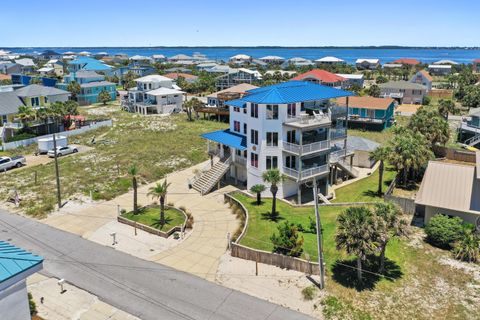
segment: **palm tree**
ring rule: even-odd
[[[134,164],[128,168],[128,173],[132,178],[133,198],[133,210],[134,214],[137,214],[138,213],[137,192],[137,188],[138,186],[137,181],[138,169],[136,165]]]
[[[265,185],[261,184],[256,184],[251,187],[250,190],[252,193],[256,193],[257,201],[257,205],[260,205],[261,203],[261,193],[265,191],[266,189]]]
[[[376,237],[377,237],[374,224],[375,220],[372,212],[366,207],[349,207],[337,217],[337,224],[338,222],[337,232],[335,238],[337,250],[345,249],[348,254],[356,256],[357,262],[357,276],[359,283],[363,282],[362,273],[362,262],[366,259],[367,255],[373,253],[376,249]]]
[[[75,81],[71,81],[67,86],[67,92],[68,90],[71,94],[73,100],[76,101],[77,101],[77,96],[80,92],[81,91],[81,87],[80,84]]]
[[[439,105],[438,110],[441,115],[448,121],[449,113],[454,114],[456,110],[455,105],[455,104],[452,100],[448,99],[440,99],[439,101]]]
[[[18,109],[17,118],[21,121],[22,125],[24,128],[28,127],[28,121],[35,119],[35,111],[32,107],[28,106],[22,106],[24,105],[18,107]]]
[[[277,185],[284,180],[284,176],[282,175],[278,169],[269,169],[263,173],[262,178],[264,182],[270,183],[270,191],[272,194],[273,199],[272,200],[272,208],[271,215],[275,217],[276,211],[276,195],[278,191],[278,187]]]
[[[50,134],[50,128],[48,124],[48,120],[50,117],[50,111],[48,107],[43,107],[35,110],[36,118],[42,120],[47,130],[47,134]]]
[[[376,225],[378,236],[378,240],[380,252],[380,260],[379,273],[383,273],[384,269],[385,261],[385,251],[389,240],[394,236],[398,236],[406,234],[407,226],[406,221],[401,219],[401,215],[402,213],[398,206],[391,202],[385,203],[376,203],[374,207],[374,212],[376,220]]]
[[[458,259],[470,262],[477,262],[480,258],[480,236],[473,231],[472,229],[465,227],[460,238],[454,245],[454,250],[453,252],[456,259]]]
[[[160,205],[160,225],[162,228],[165,223],[165,217],[164,212],[165,200],[170,183],[167,183],[167,179],[166,181],[165,179],[163,183],[158,183],[153,187],[150,188],[148,194],[149,196],[153,196],[151,197],[159,199]]]
[[[380,162],[379,167],[379,174],[378,195],[381,196],[383,192],[382,191],[383,180],[384,168],[384,163],[388,158],[390,154],[390,150],[389,150],[388,146],[381,146],[376,149],[370,154],[370,159],[375,161],[379,161]]]

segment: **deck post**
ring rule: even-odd
[[[297,189],[297,200],[298,204],[299,204],[303,203],[301,201],[301,183],[299,183],[297,187],[298,191]]]

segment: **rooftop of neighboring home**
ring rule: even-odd
[[[80,70],[75,73],[75,78],[92,78],[103,77],[102,75],[97,73],[97,72],[89,70]]]
[[[185,60],[193,60],[193,57],[183,54],[178,54],[168,58],[168,60],[174,60],[178,61]]]
[[[112,69],[112,67],[103,63],[100,61],[90,57],[82,56],[84,57],[79,57],[69,62],[69,64],[73,65],[77,64],[78,65],[83,65],[82,69],[85,70],[103,71]]]
[[[480,63],[480,58],[478,59],[473,60],[474,63]]]
[[[21,59],[16,59],[15,62],[16,63],[21,65],[25,67],[35,67],[36,65],[32,59],[30,58],[25,58]]]
[[[5,283],[9,280],[23,274],[23,278],[41,269],[43,261],[42,257],[33,254],[4,241],[0,241],[0,283]]]
[[[421,63],[422,62],[416,59],[410,58],[399,58],[401,59],[394,60],[392,63],[407,65],[417,65]]]
[[[419,73],[421,73],[427,80],[432,81],[433,81],[433,77],[425,70],[420,70]]]
[[[139,82],[155,82],[153,83],[163,82],[167,81],[171,83],[172,79],[164,76],[158,75],[146,75],[148,76],[141,77],[134,80],[134,81]]]
[[[284,104],[308,101],[322,100],[348,96],[353,96],[352,92],[312,83],[304,81],[290,81],[281,83],[255,89],[249,90],[247,95],[240,99],[229,101],[228,104],[239,106],[243,106],[247,102],[262,104]]]
[[[379,84],[377,85],[381,88],[400,89],[419,90],[424,90],[427,88],[421,84],[404,81],[390,81],[386,83]]]
[[[153,57],[151,58],[156,59],[166,59],[166,56],[161,54],[155,54],[151,56]]]
[[[180,90],[170,88],[160,87],[160,88],[148,91],[147,94],[155,96],[173,95],[177,95],[185,93],[184,92]]]
[[[191,74],[176,72],[172,73],[168,73],[163,76],[171,79],[176,80],[180,77],[185,79],[188,80],[197,80],[198,78],[199,77]]]
[[[25,97],[46,96],[62,95],[66,94],[70,95],[70,92],[53,87],[49,87],[35,84],[31,84],[31,85],[26,86],[15,91],[18,96],[21,97]]]
[[[364,78],[364,75],[362,74],[342,74],[338,73],[335,75],[342,77],[346,79],[359,79],[359,80]]]
[[[116,84],[108,81],[101,80],[103,81],[94,81],[80,84],[81,88],[89,88],[103,86],[109,86],[114,85]]]
[[[418,204],[459,211],[480,213],[480,178],[480,153],[478,151],[476,157],[477,164],[473,165],[433,161],[429,162],[423,179],[415,201]]]
[[[239,54],[235,55],[229,58],[229,60],[250,60],[251,58],[251,56],[244,54]]]
[[[315,62],[322,63],[341,63],[345,62],[344,60],[333,56],[326,56],[319,59],[315,60]]]
[[[61,54],[55,51],[51,50],[47,50],[43,51],[40,55],[41,56],[47,56],[58,55],[60,56]]]
[[[314,63],[311,60],[300,57],[294,57],[287,60],[286,61],[287,63],[294,64],[312,65]]]
[[[372,58],[374,59],[370,58],[360,58],[356,60],[356,63],[362,63],[366,62],[367,63],[376,64],[380,62],[380,60],[378,59]]]
[[[432,69],[451,69],[452,67],[451,65],[445,64],[432,64],[427,66],[429,67],[427,68]]]
[[[271,56],[266,56],[259,58],[259,60],[266,61],[283,61],[286,59],[284,58],[279,56],[269,55]]]
[[[51,72],[55,70],[53,67],[45,66],[43,67],[38,69],[37,71],[40,72]]]
[[[391,63],[387,63],[383,65],[383,68],[401,68],[402,66],[402,64]]]
[[[435,65],[440,65],[447,64],[454,65],[458,65],[458,63],[452,60],[440,60],[432,63]]]
[[[0,92],[0,115],[13,114],[17,113],[18,111],[18,107],[24,105],[18,96],[16,91],[7,91],[5,92]]]
[[[152,61],[152,58],[150,57],[138,55],[135,55],[131,57],[130,56],[129,60],[134,61]]]
[[[346,80],[346,78],[337,75],[328,71],[319,69],[315,69],[302,74],[296,76],[296,77],[292,78],[292,80],[304,80],[309,78],[313,78],[321,82],[326,83],[332,83],[341,82]]]
[[[207,96],[207,97],[211,98],[215,98],[220,94],[229,92],[230,93],[237,93],[244,94],[253,89],[259,88],[259,87],[246,83],[242,83],[237,85],[236,85],[226,89],[213,93]]]
[[[349,107],[354,107],[367,109],[382,110],[387,110],[395,100],[390,98],[379,98],[368,96],[352,96],[348,98],[349,102]],[[341,106],[346,106],[346,97],[342,97],[337,100],[337,104]]]

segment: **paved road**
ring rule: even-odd
[[[39,222],[0,210],[0,238],[44,257],[44,272],[49,275],[65,279],[69,282],[100,297],[105,302],[143,319],[290,319],[309,319],[306,315],[300,314],[282,307],[218,285],[189,274],[153,262],[149,262],[84,239],[79,236],[59,230]]]

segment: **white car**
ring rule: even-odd
[[[78,150],[76,147],[70,146],[67,146],[63,147],[57,147],[57,155],[58,157],[78,152]],[[47,152],[48,157],[52,157],[51,158],[55,157],[55,151],[56,150],[52,149]]]

